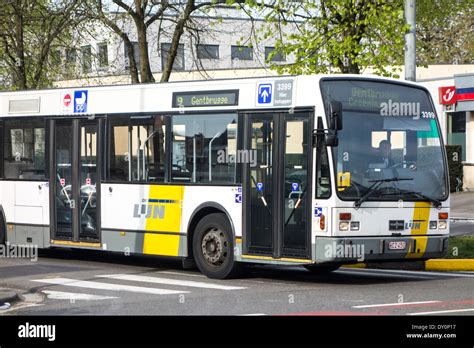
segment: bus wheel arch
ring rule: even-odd
[[[211,278],[223,279],[235,276],[238,272],[238,263],[234,259],[234,240],[235,236],[234,227],[230,218],[226,210],[222,206],[217,206],[215,204],[202,205],[196,209],[191,218],[188,228],[188,257],[192,257],[202,273]]]

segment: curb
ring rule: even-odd
[[[432,259],[424,261],[410,261],[405,263],[401,262],[388,262],[384,263],[380,262],[375,263],[362,263],[343,265],[344,268],[356,268],[379,269],[393,269],[400,270],[423,271],[474,271],[474,259]]]
[[[425,269],[432,271],[474,271],[474,259],[433,259],[425,261]]]
[[[11,303],[16,301],[19,300],[19,296],[16,292],[8,290],[2,289],[0,289],[0,306],[7,302]]]

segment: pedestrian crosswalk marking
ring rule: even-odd
[[[42,293],[46,294],[49,299],[68,300],[101,300],[112,299],[116,299],[119,297],[111,296],[105,296],[97,295],[82,293],[76,293],[59,291],[47,290],[43,290]]]
[[[91,281],[86,281],[78,280],[67,278],[52,278],[48,279],[43,279],[33,280],[31,281],[42,283],[75,287],[94,289],[102,290],[119,291],[125,291],[130,292],[151,294],[160,295],[178,294],[189,293],[189,291],[171,290],[155,288],[126,285],[107,283]]]
[[[111,274],[109,275],[97,275],[96,277],[122,280],[151,283],[168,285],[172,285],[188,287],[193,287],[210,289],[225,290],[239,290],[246,289],[246,287],[242,287],[223,285],[219,284],[202,282],[182,280],[164,278],[147,276],[136,275],[130,274]]]

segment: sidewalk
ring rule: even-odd
[[[16,301],[20,298],[19,297],[17,293],[13,291],[8,289],[0,288],[0,306],[1,306],[5,303],[11,303]]]
[[[451,194],[451,205],[450,212],[451,220],[470,220],[474,221],[474,192],[456,192]]]

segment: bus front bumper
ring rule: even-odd
[[[353,263],[369,261],[383,261],[406,260],[440,258],[446,256],[448,245],[448,235],[439,235],[437,236],[414,236],[394,237],[388,236],[366,237],[327,237],[317,236],[313,245],[313,260],[317,263],[332,262]]]

